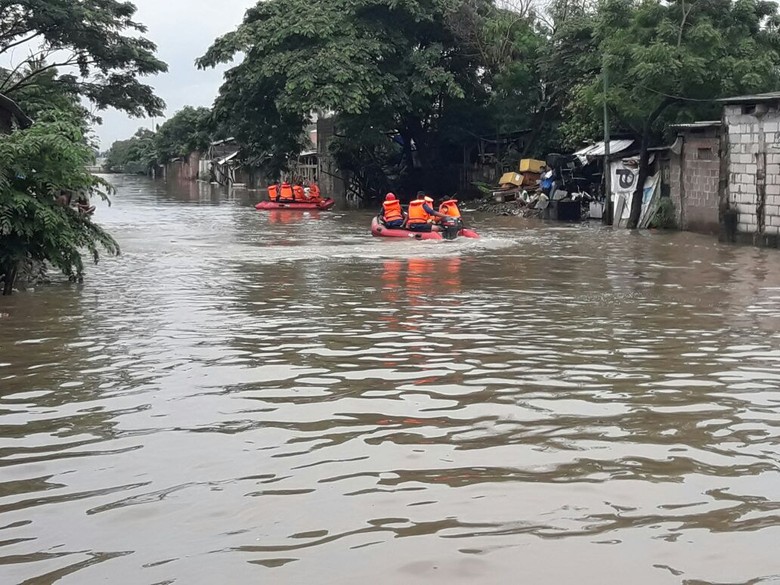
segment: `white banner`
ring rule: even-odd
[[[629,219],[631,212],[631,206],[639,171],[639,158],[631,158],[621,160],[611,161],[610,166],[614,222],[622,224]],[[660,176],[656,174],[647,178],[645,182],[642,204],[642,212],[644,213],[659,184]]]

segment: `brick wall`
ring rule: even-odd
[[[776,104],[764,105],[729,105],[725,107],[724,117],[728,133],[729,168],[727,194],[729,206],[737,211],[737,232],[742,238],[757,244],[777,246],[780,233],[780,113]]]
[[[678,225],[682,229],[702,233],[717,233],[719,229],[718,192],[720,173],[720,130],[718,126],[681,130],[678,139],[679,151],[672,155],[670,163],[670,193],[677,212]]]

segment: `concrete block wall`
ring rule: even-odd
[[[724,117],[728,140],[728,152],[729,156],[727,193],[730,206],[738,212],[737,231],[743,240],[749,240],[762,245],[777,245],[777,239],[780,234],[780,112],[777,104],[760,104],[758,108],[753,104],[725,106]]]
[[[687,130],[681,132],[682,147],[680,153],[672,156],[670,162],[670,193],[678,215],[678,225],[685,230],[703,233],[717,233],[719,229],[718,192],[720,176],[720,165],[719,152],[720,148],[719,127]]]

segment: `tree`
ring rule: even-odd
[[[175,114],[160,127],[154,139],[159,156],[157,161],[164,164],[177,157],[185,156],[194,151],[203,151],[207,149],[211,141],[211,110],[203,107],[197,108],[186,106]]]
[[[313,112],[337,112],[344,124],[363,128],[372,127],[379,136],[399,135],[407,168],[414,168],[416,158],[423,167],[433,168],[439,161],[438,130],[448,107],[479,91],[478,65],[466,54],[448,24],[462,0],[398,0],[321,0],[314,11],[307,0],[268,0],[249,10],[238,29],[218,39],[197,63],[202,68],[228,62],[239,53],[245,54],[242,62],[228,71],[215,106],[217,119],[231,119],[235,122],[236,137],[256,154],[269,153],[277,166],[300,150],[302,133]]]
[[[608,106],[623,127],[641,136],[640,164],[629,227],[636,228],[640,217],[643,191],[649,168],[649,146],[662,135],[665,124],[679,120],[690,120],[702,115],[714,115],[717,109],[712,100],[730,95],[778,89],[780,58],[780,37],[778,29],[777,3],[758,0],[605,0],[600,6],[596,20],[596,41],[610,75],[610,91],[607,97]],[[591,106],[588,116],[598,119],[603,101],[602,81],[599,75],[586,83],[581,92],[582,99]]]
[[[108,152],[106,163],[107,170],[114,172],[119,172],[131,174],[149,174],[158,163],[161,158],[157,144],[157,135],[149,129],[139,128],[133,136],[127,140],[114,142]]]
[[[524,0],[498,5],[480,0],[464,0],[460,5],[458,11],[452,15],[450,24],[464,50],[474,63],[478,63],[477,73],[484,96],[474,96],[485,100],[481,115],[485,122],[481,132],[496,134],[510,133],[529,128],[535,130],[526,146],[526,153],[533,150],[545,124],[550,106],[545,85],[541,59],[547,40],[533,0]]]
[[[63,197],[63,193],[87,193],[106,198],[111,186],[87,172],[86,167],[93,159],[93,151],[86,143],[79,120],[68,114],[47,114],[27,129],[19,130],[0,140],[0,273],[4,280],[3,295],[11,294],[20,265],[28,261],[49,262],[73,280],[82,279],[84,267],[81,251],[86,249],[97,263],[101,247],[110,254],[119,254],[119,247],[114,239],[88,217],[72,208]]]
[[[54,70],[65,72],[56,78],[63,92],[83,96],[101,109],[111,106],[135,116],[161,114],[165,104],[153,93],[152,88],[139,82],[137,78],[166,71],[167,65],[155,57],[155,44],[138,34],[147,31],[144,26],[132,20],[137,8],[132,3],[118,0],[4,0],[0,5],[0,57],[5,61],[11,60],[13,53],[28,49],[27,56],[10,68],[0,72],[0,92],[12,98]]]

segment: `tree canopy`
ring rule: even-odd
[[[13,50],[29,49],[25,57],[0,73],[0,92],[12,98],[54,70],[60,73],[56,79],[63,92],[82,96],[102,109],[110,106],[136,116],[161,114],[165,104],[154,93],[151,87],[140,82],[138,78],[167,71],[167,66],[155,56],[156,45],[141,35],[147,30],[143,25],[133,20],[137,8],[130,2],[115,0],[35,0],[13,1],[4,0],[0,6],[0,55],[9,58]]]
[[[148,174],[159,163],[160,155],[155,132],[145,128],[139,128],[135,134],[129,139],[114,142],[108,152],[105,167],[112,172],[119,172],[131,174]]]
[[[70,204],[91,195],[107,198],[111,185],[87,172],[87,166],[94,163],[95,151],[88,134],[95,117],[84,105],[90,102],[99,110],[112,106],[133,115],[159,115],[164,105],[148,85],[142,84],[138,78],[165,71],[167,66],[155,57],[155,45],[142,36],[146,28],[132,19],[137,9],[132,3],[113,0],[28,0],[0,2],[0,57],[11,66],[0,70],[0,103],[18,122],[4,125],[1,131],[11,133],[0,137],[0,273],[4,294],[10,294],[22,266],[51,264],[72,279],[81,280],[85,268],[81,253],[85,251],[97,262],[101,250],[118,255],[119,245],[89,217],[88,202],[77,208]]]
[[[132,174],[147,174],[155,166],[165,164],[176,158],[186,156],[195,151],[204,152],[215,138],[221,135],[221,130],[214,122],[211,110],[207,108],[196,108],[188,106],[177,112],[154,131],[141,127],[131,138],[114,142],[107,153],[106,168],[113,172],[124,172]]]
[[[774,90],[780,83],[780,44],[778,3],[759,0],[678,0],[667,2],[655,0],[604,0],[592,16],[595,43],[610,77],[610,88],[606,98],[620,128],[642,138],[642,151],[639,176],[630,225],[636,227],[648,164],[648,147],[663,134],[663,130],[671,122],[718,117],[718,107],[714,100],[726,96]],[[585,107],[570,110],[575,120],[580,115],[580,125],[597,119],[604,101],[601,75],[593,77],[582,85],[577,97]]]
[[[212,139],[211,122],[211,110],[203,107],[197,108],[186,106],[160,126],[155,140],[159,155],[158,159],[160,163],[165,163],[174,158],[188,155],[192,151],[203,151],[207,149]]]
[[[112,237],[85,215],[71,207],[67,198],[70,194],[79,193],[106,198],[111,186],[88,172],[85,167],[94,159],[93,151],[86,143],[79,121],[66,114],[50,113],[37,121],[30,128],[18,131],[0,140],[0,273],[4,278],[4,294],[10,294],[19,266],[29,260],[50,263],[72,279],[81,279],[84,269],[81,251],[86,249],[94,261],[98,261],[100,248],[111,254],[119,254],[119,247]]]
[[[539,59],[544,40],[533,10],[518,12],[498,7],[492,0],[329,0],[318,3],[316,12],[304,0],[269,0],[249,10],[240,28],[218,39],[197,63],[201,68],[228,62],[240,53],[244,59],[228,71],[215,106],[215,117],[233,125],[233,134],[255,154],[265,153],[273,168],[282,168],[289,157],[301,150],[302,131],[314,112],[336,112],[339,128],[332,148],[342,167],[353,169],[365,179],[362,188],[374,195],[389,187],[412,191],[419,187],[452,189],[454,175],[448,170],[453,160],[462,160],[460,146],[478,135],[515,132],[545,114],[543,88],[539,80]]]

